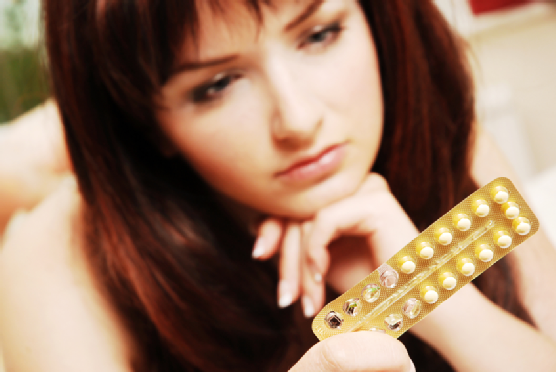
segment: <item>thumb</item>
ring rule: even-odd
[[[390,336],[376,332],[363,331],[359,332],[350,332],[330,337],[314,345],[288,372],[331,372],[335,371],[354,372],[415,372],[415,368],[403,344]]]

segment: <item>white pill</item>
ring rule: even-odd
[[[488,205],[484,204],[480,205],[479,205],[475,213],[476,213],[476,215],[480,217],[484,217],[488,215],[490,211],[490,207]]]
[[[489,249],[483,249],[479,254],[479,259],[484,262],[488,262],[492,260],[493,256],[493,251]]]
[[[469,276],[473,274],[475,270],[475,265],[472,263],[466,263],[462,266],[461,271],[461,273],[466,276]]]
[[[440,244],[447,245],[451,243],[452,241],[452,234],[448,232],[444,232],[446,233],[442,233],[439,237],[438,240]]]
[[[430,290],[426,292],[423,299],[424,299],[424,301],[430,304],[437,302],[438,298],[439,297],[437,292],[433,290]]]
[[[443,287],[448,290],[450,290],[454,289],[457,283],[457,280],[453,277],[447,277],[442,283]]]
[[[516,232],[520,235],[525,235],[529,233],[531,229],[531,225],[525,222],[521,222],[515,229]]]
[[[508,219],[513,219],[519,216],[519,208],[518,208],[514,206],[510,206],[506,211],[505,214]]]
[[[502,248],[507,248],[511,245],[512,241],[512,239],[511,237],[507,235],[503,235],[498,239],[497,244],[499,246]]]
[[[409,274],[413,273],[416,267],[415,263],[412,261],[405,261],[401,266],[401,271],[404,273]]]
[[[434,251],[432,247],[424,247],[419,253],[420,257],[424,259],[429,259],[434,256]]]
[[[457,228],[461,231],[468,231],[471,226],[471,222],[470,220],[466,218],[463,218],[459,220],[457,224]]]
[[[495,196],[494,198],[495,202],[499,203],[500,205],[508,201],[509,195],[507,192],[503,191],[498,191]]]

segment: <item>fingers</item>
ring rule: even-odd
[[[258,235],[252,255],[256,259],[266,260],[275,255],[280,247],[280,243],[283,231],[283,225],[281,221],[275,218],[267,218],[258,226]]]
[[[281,308],[287,307],[299,298],[300,290],[300,265],[301,259],[300,255],[301,247],[301,229],[299,224],[290,222],[286,227],[282,242],[281,255],[279,265],[279,275],[280,279],[278,287],[278,303]]]
[[[327,272],[329,264],[329,258],[327,247],[333,240],[343,234],[354,235],[369,235],[373,233],[376,227],[376,223],[371,208],[376,207],[370,198],[352,198],[341,202],[322,210],[315,218],[310,232],[306,238],[306,243],[307,255],[315,264],[320,272]]]
[[[414,372],[415,368],[412,363],[403,344],[397,340],[385,334],[365,331],[361,332],[353,332],[342,334],[325,339],[311,348],[289,372],[330,372],[334,371],[367,372],[379,371],[394,372]]]

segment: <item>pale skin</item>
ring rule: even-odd
[[[280,286],[277,298],[283,307],[301,297],[308,316],[322,308],[324,282],[339,292],[347,290],[417,235],[417,231],[380,176],[367,173],[376,153],[382,114],[375,87],[366,88],[354,82],[342,82],[363,93],[376,104],[364,106],[354,117],[343,117],[342,97],[323,95],[317,70],[303,80],[287,77],[310,60],[334,56],[334,50],[320,49],[320,43],[306,44],[305,31],[334,22],[342,11],[318,12],[292,33],[284,34],[279,31],[300,9],[288,6],[276,15],[268,15],[269,22],[257,45],[251,37],[223,41],[245,52],[231,69],[241,71],[241,77],[219,103],[201,109],[194,105],[178,105],[178,97],[196,87],[201,75],[179,76],[179,85],[168,84],[162,95],[169,109],[159,115],[163,128],[173,140],[175,151],[184,154],[209,183],[213,183],[233,209],[248,222],[254,217],[267,216],[258,229],[256,259],[267,259],[280,252]],[[132,343],[108,303],[104,301],[78,250],[79,238],[75,233],[75,217],[81,202],[74,185],[68,181],[31,213],[30,217],[11,234],[0,257],[0,323],[8,371],[67,371],[88,368],[92,371],[126,371],[126,359],[132,352]],[[556,262],[556,253],[541,231],[513,253],[520,269],[517,278],[522,299],[539,328],[532,328],[496,306],[480,294],[473,285],[468,285],[410,330],[435,348],[459,371],[556,370],[556,323],[549,311],[556,303],[550,283],[556,283],[556,273],[551,268]],[[383,335],[353,333],[340,340],[335,337],[316,345],[291,371],[331,371],[340,366],[349,371],[370,370],[406,371],[412,368],[404,348],[397,342]],[[338,166],[327,179],[291,186],[271,177],[301,153],[336,142],[348,143],[349,166]],[[267,146],[257,148],[268,161],[263,163],[247,163],[250,167],[235,169],[231,176],[219,163],[219,158],[207,156],[193,144],[202,142],[203,136],[221,132],[219,114],[237,131],[252,133],[253,143],[245,136],[233,146],[259,145],[261,138],[268,138]],[[479,186],[504,175],[515,181],[516,177],[486,134],[478,129],[472,173]],[[359,42],[371,37],[360,30],[361,21],[355,8],[348,8],[347,21],[351,30],[357,30],[334,46],[345,54],[355,44],[367,67],[374,62],[373,48],[361,51]],[[232,110],[235,91],[252,98],[249,116]],[[201,51],[201,59],[229,53],[219,45]],[[374,355],[392,355],[384,360],[362,358],[357,350],[381,350]],[[364,70],[362,81],[378,84],[376,71]],[[301,105],[290,96],[298,91],[302,80],[306,86]],[[360,144],[354,140],[363,128],[374,139]],[[229,190],[220,185],[220,178],[234,177]],[[221,154],[228,165],[230,156],[241,156],[241,151]],[[221,147],[230,136],[223,134],[214,146]],[[277,59],[290,62],[279,65],[266,62]],[[190,126],[178,125],[181,121],[194,123]],[[531,267],[535,268],[535,276],[528,273]],[[266,132],[253,133],[262,126]],[[219,71],[203,71],[208,76]],[[280,192],[280,198],[267,198]],[[296,45],[295,53],[287,48]]]

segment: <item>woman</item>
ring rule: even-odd
[[[61,111],[69,153],[79,186],[79,195],[69,185],[40,206],[25,225],[33,234],[14,234],[5,247],[2,272],[4,277],[2,322],[7,364],[17,370],[68,370],[94,365],[94,371],[117,365],[135,371],[236,371],[287,370],[317,341],[310,333],[310,319],[326,301],[351,287],[474,189],[509,171],[480,130],[474,130],[472,88],[459,42],[429,1],[205,1],[125,2],[49,0],[45,2],[47,41],[54,92]],[[418,370],[554,370],[556,329],[549,307],[555,253],[541,235],[483,274],[476,283],[465,287],[402,338]],[[356,335],[345,335],[321,355],[341,355]],[[346,366],[347,370],[384,370],[375,355],[368,366]],[[44,335],[49,326],[59,333],[55,342]],[[409,366],[397,352],[398,370]],[[306,355],[295,368],[308,371]],[[22,273],[30,268],[37,274],[32,279]],[[389,345],[373,335],[365,339]],[[523,270],[535,266],[535,276]]]

